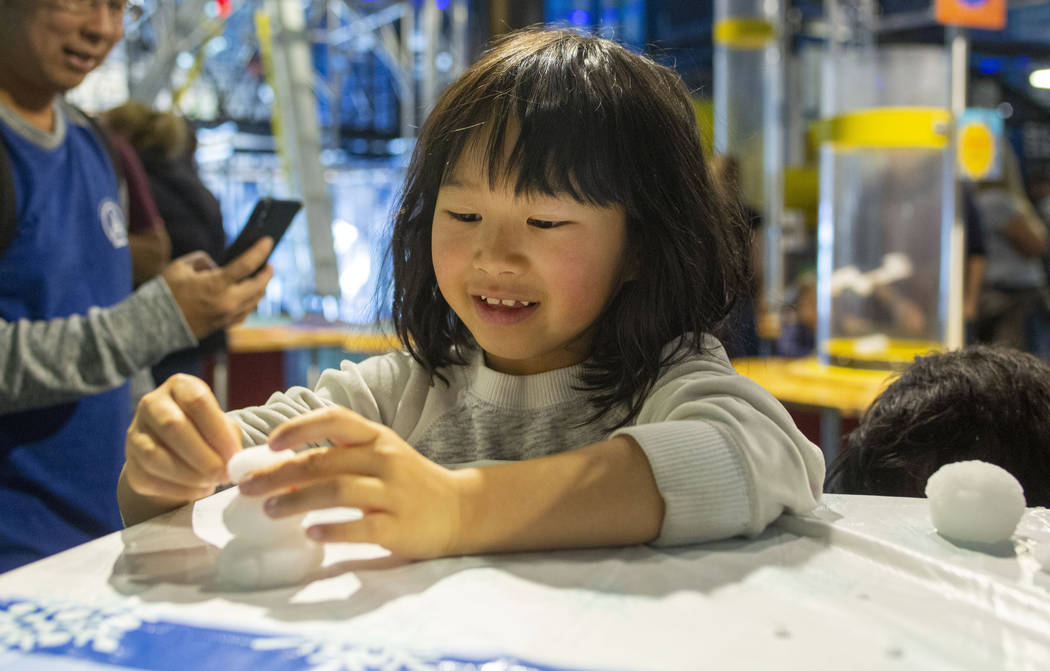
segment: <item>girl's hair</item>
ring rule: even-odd
[[[843,450],[829,470],[825,490],[836,493],[923,497],[927,478],[943,465],[959,461],[979,460],[998,465],[1014,475],[1021,483],[1029,506],[1050,506],[1050,365],[1029,354],[1002,347],[972,346],[962,350],[919,357],[901,376],[882,392],[849,435]]]
[[[617,404],[626,404],[628,412],[621,426],[633,419],[664,366],[701,347],[700,334],[714,331],[738,297],[747,293],[749,229],[709,175],[689,94],[681,78],[672,70],[604,39],[565,30],[531,28],[505,35],[443,93],[422,128],[407,173],[392,234],[393,290],[392,317],[398,334],[414,358],[435,376],[443,365],[465,363],[464,348],[474,344],[470,333],[444,300],[438,288],[431,257],[431,229],[438,190],[466,151],[487,151],[489,184],[511,183],[519,195],[569,196],[582,203],[600,206],[620,205],[626,213],[628,249],[638,269],[637,278],[626,282],[598,320],[591,358],[584,364],[583,389],[591,393],[596,419]],[[689,333],[673,349],[664,346]]]

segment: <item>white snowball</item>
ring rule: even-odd
[[[1025,511],[1026,503],[1021,485],[1009,472],[995,465],[976,460],[945,464],[928,479],[925,492],[930,504],[930,513],[933,524],[940,534],[952,540],[974,543],[996,543],[1009,539]]]
[[[287,461],[295,456],[295,452],[291,450],[275,451],[264,445],[244,449],[234,455],[227,464],[227,471],[232,483],[238,483],[253,472],[276,463]]]
[[[305,515],[296,515],[280,518],[270,518],[263,510],[264,497],[253,497],[237,495],[224,508],[222,517],[224,524],[231,534],[237,536],[246,536],[263,539],[268,538],[277,538],[302,533],[302,521]]]
[[[1050,541],[1041,541],[1033,547],[1032,554],[1039,563],[1043,571],[1050,572]]]
[[[304,537],[290,537],[282,542],[273,542],[269,539],[260,544],[256,540],[240,537],[232,538],[220,552],[216,560],[216,569],[220,587],[227,589],[258,590],[291,585],[301,582],[321,566],[323,558],[323,546]]]
[[[302,527],[305,514],[276,519],[271,518],[262,510],[266,497],[248,497],[238,493],[223,510],[223,522],[233,537],[220,552],[216,560],[216,571],[220,587],[228,589],[251,590],[266,589],[300,583],[321,565],[323,560],[323,547],[307,538]],[[267,445],[245,449],[233,456],[227,466],[228,473],[233,483],[238,483],[255,471],[293,458],[295,454],[293,450],[273,451]]]

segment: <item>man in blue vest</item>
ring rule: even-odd
[[[0,0],[0,135],[12,169],[17,223],[13,238],[0,255],[0,572],[121,528],[114,492],[123,460],[123,441],[131,414],[128,378],[171,352],[196,345],[199,338],[246,318],[264,294],[272,269],[250,276],[265,259],[273,243],[266,239],[223,268],[186,258],[174,261],[160,275],[133,292],[125,219],[118,201],[118,183],[106,149],[89,122],[62,101],[62,94],[80,83],[102,61],[121,36],[126,0]]]

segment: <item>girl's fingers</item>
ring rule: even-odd
[[[239,431],[223,411],[211,390],[204,381],[194,377],[180,375],[171,379],[171,396],[196,428],[204,442],[212,447],[219,455],[224,463],[240,449],[241,441]]]
[[[304,444],[330,441],[335,445],[357,445],[373,441],[379,434],[382,427],[345,408],[339,407],[326,407],[287,421],[272,432],[268,441],[271,447],[276,450],[294,448]]]
[[[130,461],[125,464],[125,476],[130,487],[139,494],[170,499],[178,501],[191,501],[210,495],[214,490],[214,486],[188,486],[170,481],[142,470],[136,463]]]
[[[292,459],[255,472],[239,484],[241,491],[247,495],[257,496],[291,488],[307,486],[319,482],[334,480],[341,476],[354,475],[375,476],[379,475],[379,459],[372,450],[341,447],[325,447],[307,450],[298,454]]]
[[[159,395],[150,400],[146,412],[142,413],[139,431],[149,434],[158,446],[164,446],[169,449],[183,462],[189,465],[202,479],[218,482],[224,479],[225,471],[224,461],[217,451],[201,436],[195,423],[172,397],[165,395]]]
[[[217,484],[218,480],[205,478],[189,464],[183,461],[166,448],[158,444],[147,434],[139,432],[128,437],[126,447],[128,464],[133,464],[138,472],[151,477],[160,479],[193,489],[200,488],[204,486]]]
[[[390,544],[394,527],[396,523],[394,516],[385,512],[365,513],[361,519],[348,522],[312,525],[307,530],[307,535],[312,539],[318,542],[332,542],[371,543],[386,547]]]
[[[278,518],[324,508],[345,507],[355,508],[368,512],[388,509],[389,504],[387,491],[382,481],[374,477],[351,475],[326,480],[267,500],[264,507],[268,515]]]

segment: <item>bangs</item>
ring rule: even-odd
[[[625,205],[632,181],[628,171],[632,164],[627,144],[635,132],[624,123],[623,96],[611,95],[617,84],[615,75],[607,71],[580,81],[575,65],[564,62],[562,53],[532,54],[542,64],[516,64],[516,68],[490,69],[487,81],[476,81],[459,89],[444,116],[442,127],[434,129],[437,141],[445,146],[441,184],[449,180],[460,160],[477,160],[485,171],[490,187],[512,185],[517,196],[569,196],[581,203],[598,206]]]

